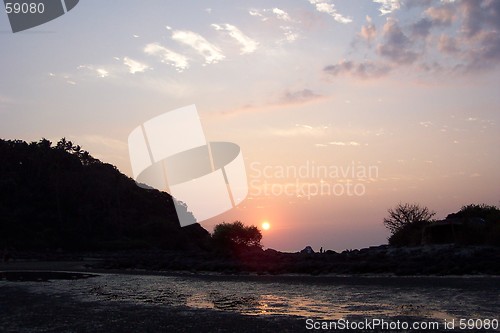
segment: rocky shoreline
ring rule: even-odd
[[[328,251],[321,253],[284,253],[270,249],[264,250],[250,250],[230,255],[223,255],[211,252],[195,251],[174,251],[152,250],[109,252],[75,253],[39,253],[22,252],[14,254],[13,261],[78,261],[87,269],[110,270],[120,270],[131,269],[159,271],[213,272],[227,274],[246,274],[253,273],[261,275],[296,274],[315,275],[338,274],[389,274],[401,276],[410,275],[500,275],[500,247],[481,246],[433,245],[413,247],[392,247],[384,245],[357,250],[348,250],[341,252]],[[10,265],[3,263],[4,267]]]

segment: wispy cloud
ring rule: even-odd
[[[192,48],[202,56],[204,57],[206,64],[212,64],[217,63],[225,58],[225,57],[221,50],[216,46],[207,41],[204,37],[194,32],[190,31],[177,30],[172,32],[172,39],[181,43],[189,46]]]
[[[241,54],[251,53],[257,50],[259,43],[252,39],[246,35],[239,29],[237,27],[230,24],[224,24],[220,25],[216,24],[212,24],[213,28],[219,31],[224,31],[226,32],[241,45]]]
[[[377,30],[375,25],[374,25],[370,16],[366,16],[366,24],[362,26],[361,31],[359,35],[361,38],[369,43],[375,39],[377,34]]]
[[[438,46],[438,50],[444,53],[451,54],[455,54],[459,52],[460,52],[457,41],[454,37],[448,36],[444,34],[442,34],[439,38]]]
[[[283,32],[283,36],[285,37],[278,42],[284,42],[291,43],[295,41],[300,37],[299,33],[294,30],[295,29],[289,26],[280,26],[280,28]]]
[[[309,89],[301,89],[303,90],[293,91],[286,91],[283,95],[281,99],[279,100],[278,104],[303,104],[315,100],[323,98],[325,96],[320,95]]]
[[[278,8],[274,7],[276,8],[258,9],[252,9],[248,11],[249,15],[256,17],[258,17],[263,21],[267,21],[271,18],[275,18],[282,21],[289,22],[293,22],[293,19],[291,17],[285,10]]]
[[[429,121],[423,121],[418,123],[420,124],[420,125],[426,128],[427,128],[435,125],[431,122]]]
[[[273,8],[272,11],[276,16],[279,19],[285,21],[292,21],[291,18],[288,13],[281,9],[277,8]]]
[[[270,130],[270,134],[275,136],[286,137],[308,136],[309,137],[321,137],[326,136],[329,132],[328,126],[312,126],[301,124],[295,124],[295,126],[284,128],[274,128]]]
[[[92,144],[96,144],[102,147],[106,147],[118,151],[127,151],[127,142],[104,136],[100,135],[92,134],[87,135],[83,135],[78,138],[80,142],[84,143]]]
[[[360,143],[359,143],[355,141],[343,142],[345,141],[333,141],[328,143],[329,145],[338,146],[360,146]]]
[[[387,75],[391,71],[391,67],[387,65],[380,63],[380,64],[368,61],[358,63],[353,61],[343,60],[337,64],[324,67],[323,71],[327,74],[333,76],[341,76],[346,75],[363,79],[369,79],[378,78]]]
[[[128,68],[129,66],[129,73],[133,74],[143,72],[149,68],[149,66],[145,64],[127,57],[126,56],[123,60],[124,66],[125,64]]]
[[[102,67],[101,66],[97,67],[93,65],[81,65],[76,68],[79,70],[85,70],[89,71],[95,75],[100,78],[105,78],[109,76],[110,74],[109,70],[106,69]],[[72,84],[76,84],[76,83],[72,81],[68,81],[68,83]],[[68,77],[65,77],[65,79],[69,79],[69,75]]]
[[[260,20],[266,21],[268,18],[264,16],[260,10],[253,9],[248,11],[248,14],[255,17],[259,17],[262,19]]]
[[[144,52],[149,55],[158,56],[161,60],[161,62],[166,63],[175,67],[177,71],[182,71],[188,68],[189,66],[188,60],[185,56],[170,50],[162,46],[157,43],[150,43],[144,48]]]
[[[279,28],[282,32],[283,37],[277,41],[277,44],[290,43],[295,42],[300,36],[299,30],[297,28],[297,24],[301,21],[297,21],[292,18],[289,13],[282,9],[274,7],[276,8],[258,9],[252,9],[248,12],[251,16],[258,17],[263,22],[271,22],[279,24]]]
[[[346,24],[352,22],[352,19],[348,17],[344,16],[338,12],[334,5],[334,4],[329,3],[328,0],[309,0],[310,3],[315,6],[316,10],[319,12],[325,13],[333,17],[335,21]]]
[[[373,0],[374,4],[375,3],[381,4],[379,10],[383,16],[384,15],[389,14],[401,8],[401,0]]]
[[[96,71],[97,72],[99,77],[104,78],[109,76],[109,72],[105,69],[103,68],[100,68],[96,69]]]
[[[285,107],[310,103],[328,98],[328,97],[315,92],[309,89],[301,89],[297,90],[286,90],[280,94],[277,94],[271,97],[268,102],[259,104],[250,103],[242,107],[219,113],[225,115],[233,115],[251,112],[266,112],[283,110]]]

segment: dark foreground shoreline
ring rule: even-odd
[[[228,312],[192,309],[185,307],[177,307],[128,303],[84,302],[76,300],[69,295],[58,295],[54,297],[32,293],[21,287],[0,286],[1,295],[0,302],[0,332],[13,332],[23,333],[40,332],[209,332],[298,332],[304,328],[305,323],[304,319],[281,316],[271,316],[265,317],[247,316]]]
[[[58,279],[90,279],[104,273],[86,268],[78,262],[26,262],[13,265],[8,269],[0,268],[0,332],[151,332],[309,332],[318,330],[306,329],[306,319],[315,319],[297,316],[283,315],[246,315],[235,312],[206,309],[197,309],[186,306],[174,306],[166,304],[150,304],[119,300],[95,300],[81,299],[70,291],[61,292],[57,287]],[[439,288],[443,286],[460,289],[467,288],[496,292],[500,277],[427,277],[349,276],[301,276],[297,275],[283,276],[199,274],[129,270],[125,271],[113,271],[113,274],[188,276],[192,279],[199,279],[213,281],[242,281],[287,284],[301,283],[353,285],[381,285],[406,287]],[[386,317],[387,321],[406,321],[411,323],[431,319],[415,316]],[[361,332],[402,332],[405,330],[386,330],[374,329]],[[459,332],[459,330],[445,330],[441,328],[437,330],[425,330],[425,332]],[[361,321],[366,319],[358,315],[346,318],[350,320]],[[327,330],[331,332],[360,332],[360,330]],[[45,287],[32,289],[39,282],[48,282]],[[33,268],[24,272],[15,268]],[[57,272],[48,270],[60,268]],[[74,271],[64,271],[70,268]]]
[[[445,245],[432,245],[409,247],[393,247],[385,245],[356,250],[346,250],[342,252],[327,251],[323,253],[285,253],[270,249],[252,249],[231,254],[197,250],[191,251],[141,250],[86,252],[57,252],[51,251],[43,252],[15,252],[9,262],[0,264],[0,268],[19,265],[23,262],[63,262],[74,261],[89,269],[109,271],[117,270],[178,271],[243,275],[247,274],[276,275],[296,274],[320,276],[325,275],[362,275],[369,274],[407,276],[421,275],[426,276],[475,275],[500,275],[500,246],[463,246],[449,244]]]
[[[382,246],[367,249],[316,254],[284,253],[272,250],[244,253],[236,257],[222,257],[200,252],[138,251],[74,253],[51,252],[17,252],[9,262],[0,263],[0,332],[219,332],[300,332],[323,331],[306,329],[306,317],[287,315],[249,315],[214,309],[201,309],[178,305],[138,303],[129,301],[82,299],[69,289],[64,292],[57,291],[58,279],[92,279],[93,275],[111,274],[116,276],[131,275],[163,275],[225,284],[231,281],[289,286],[311,285],[319,287],[333,285],[388,289],[395,287],[407,290],[414,288],[432,291],[444,288],[458,294],[465,290],[497,295],[500,282],[500,247],[478,247],[439,246],[406,248],[394,248]],[[391,321],[403,320],[413,322],[426,319],[413,312],[414,316],[402,316],[384,318]],[[405,330],[366,330],[363,332],[402,332]],[[432,332],[464,332],[440,328]],[[330,332],[359,332],[359,330],[326,330]],[[349,319],[361,321],[367,319],[358,315]],[[493,309],[497,307],[497,303],[490,303]],[[31,289],[43,285],[45,289]]]

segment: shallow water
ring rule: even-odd
[[[250,315],[289,315],[328,320],[357,317],[367,318],[408,317],[446,320],[466,318],[497,319],[500,312],[500,292],[498,288],[500,277],[470,278],[430,277],[424,278],[384,277],[298,277],[244,276],[236,277],[184,275],[147,275],[101,274],[87,279],[70,280],[26,281],[22,282],[0,281],[0,285],[21,285],[31,292],[56,296],[60,294],[70,295],[81,301],[124,302],[173,306],[184,306],[197,309],[208,309],[233,312]]]

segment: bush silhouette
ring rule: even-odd
[[[500,209],[495,206],[483,204],[470,204],[462,207],[458,212],[450,214],[445,219],[456,220],[463,223],[464,231],[460,242],[466,244],[479,244],[500,245]]]
[[[228,251],[235,251],[253,248],[262,248],[260,242],[262,238],[262,234],[258,228],[254,226],[245,226],[241,221],[236,221],[232,223],[222,223],[215,226],[212,236],[213,243],[219,250]]]

